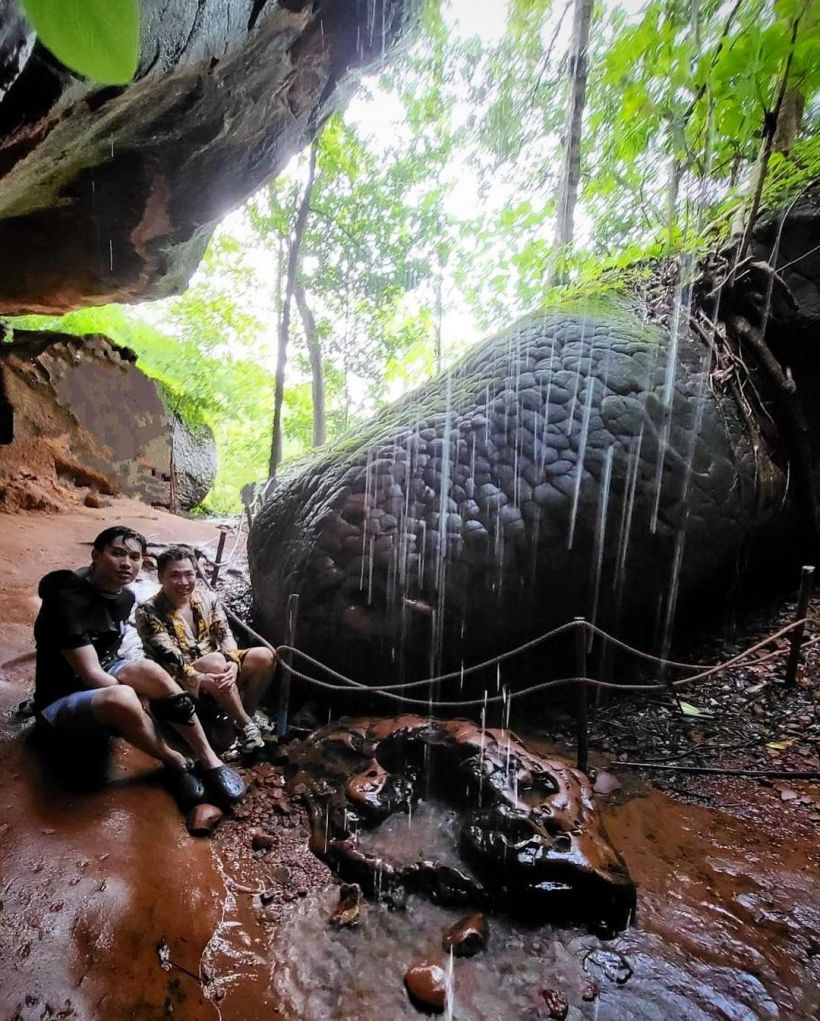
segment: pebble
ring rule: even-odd
[[[410,966],[404,976],[404,984],[415,1006],[419,1005],[435,1013],[443,1012],[446,1002],[446,978],[444,970],[440,965],[429,961],[423,961]]]
[[[596,794],[607,795],[621,789],[622,785],[615,775],[606,771],[599,771],[596,776],[593,788]]]
[[[485,916],[479,912],[460,919],[445,932],[442,941],[443,949],[448,952],[451,948],[455,957],[472,957],[486,947],[488,932],[488,925]]]
[[[186,824],[189,834],[196,836],[207,836],[213,833],[223,816],[223,812],[216,805],[201,803],[193,808],[186,817]]]
[[[548,988],[540,989],[540,995],[544,1002],[548,1018],[558,1021],[563,1021],[567,1017],[569,1006],[567,1000],[561,993],[554,989]]]
[[[599,990],[598,984],[594,981],[590,980],[583,985],[581,989],[581,996],[584,1001],[589,1002],[593,1000],[598,996]]]

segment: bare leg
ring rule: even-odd
[[[158,664],[148,660],[140,660],[125,667],[118,674],[118,682],[134,689],[138,694],[151,699],[161,698],[182,693],[182,690]],[[171,724],[205,768],[213,768],[223,764],[210,745],[199,720],[195,715],[188,724]]]
[[[91,702],[91,709],[94,716],[102,725],[113,730],[128,743],[172,768],[181,769],[185,767],[185,758],[167,745],[157,732],[150,716],[145,713],[135,691],[125,685],[100,689],[94,696]]]
[[[237,686],[233,685],[229,690],[221,691],[216,689],[207,691],[223,710],[238,727],[244,728],[251,720],[243,705]],[[225,671],[227,664],[225,657],[220,653],[210,653],[195,661],[192,665],[199,673],[220,674]]]
[[[242,701],[247,712],[251,717],[258,707],[261,699],[271,684],[276,667],[276,658],[275,653],[265,647],[255,647],[248,650],[244,658],[242,667],[239,673],[238,680]]]

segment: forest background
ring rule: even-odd
[[[162,385],[170,403],[190,420],[208,422],[216,437],[220,470],[202,511],[227,515],[240,510],[240,487],[271,475],[280,463],[338,437],[457,358],[477,338],[553,301],[584,298],[637,282],[663,259],[706,250],[743,235],[758,208],[796,200],[820,175],[820,7],[815,0],[654,0],[648,3],[576,0],[429,0],[420,29],[383,70],[366,78],[347,110],[329,120],[310,148],[292,159],[283,174],[222,221],[187,292],[159,302],[78,310],[61,317],[30,316],[8,321],[10,326],[104,334],[136,351],[140,368]]]

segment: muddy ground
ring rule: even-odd
[[[26,739],[29,724],[13,711],[29,692],[33,673],[31,634],[38,577],[56,567],[87,562],[89,539],[108,523],[121,520],[158,541],[216,542],[215,527],[154,511],[134,501],[118,500],[107,510],[77,507],[62,513],[0,514],[0,1021],[69,1017],[91,1021],[222,1018],[227,1021],[280,1018],[396,1021],[417,1016],[402,987],[403,970],[415,959],[437,955],[441,933],[455,913],[413,899],[406,914],[365,906],[359,927],[337,931],[326,924],[337,894],[329,873],[306,849],[306,819],[275,761],[247,764],[250,797],[210,842],[189,837],[170,798],[155,784],[150,761],[133,750],[117,749],[108,786],[94,792],[67,790],[59,777],[47,773]],[[609,832],[640,887],[636,926],[607,946],[578,930],[527,929],[510,919],[492,919],[487,953],[453,967],[453,1019],[481,1021],[546,1018],[543,990],[555,992],[570,1019],[812,1019],[820,1015],[820,858],[817,839],[820,785],[802,782],[668,776],[615,767],[622,786],[600,801]],[[815,668],[812,656],[795,697],[783,693],[775,665],[719,681],[690,699],[704,713],[681,722],[664,699],[625,712],[604,702],[592,716],[593,764],[642,758],[809,769],[817,761]],[[452,838],[452,826],[433,803],[411,824],[395,816],[381,837],[385,853],[399,855],[416,841],[427,847]],[[526,710],[517,723],[529,739],[571,753],[569,719],[549,728]],[[727,646],[723,642],[701,654],[708,662]],[[775,618],[761,619],[763,634]]]

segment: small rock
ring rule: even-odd
[[[361,913],[361,903],[362,891],[358,884],[342,884],[340,888],[338,905],[330,916],[329,922],[333,927],[354,926],[359,924]]]
[[[186,818],[186,824],[189,834],[196,836],[208,836],[213,832],[223,817],[223,813],[216,805],[202,803],[195,806],[188,814]]]
[[[446,1002],[446,978],[444,970],[440,965],[429,961],[423,961],[410,966],[404,976],[404,984],[414,1005],[430,1012],[440,1013],[444,1010]]]
[[[795,791],[790,789],[782,789],[780,792],[781,800],[785,802],[793,801],[799,798],[799,794]]]
[[[271,870],[270,875],[274,881],[282,885],[286,885],[289,881],[291,877],[291,870],[286,866],[281,865]]]
[[[92,491],[84,497],[84,505],[90,508],[100,509],[112,506],[112,501],[101,497],[99,493]]]
[[[598,984],[594,981],[591,980],[584,983],[581,989],[581,996],[584,1001],[589,1002],[593,1000],[598,996],[599,990]]]
[[[442,940],[442,944],[445,951],[452,950],[455,957],[471,957],[485,948],[488,935],[488,925],[485,916],[479,912],[460,919],[445,932]]]
[[[633,974],[633,970],[627,959],[617,951],[598,947],[590,951],[585,957],[583,963],[584,970],[588,971],[590,965],[598,968],[608,980],[618,985],[624,985]]]
[[[262,850],[266,851],[271,849],[274,845],[275,839],[273,835],[264,831],[256,829],[252,833],[251,843],[254,850]]]
[[[596,794],[608,795],[618,790],[623,786],[615,775],[606,771],[599,771],[596,776],[593,788]]]
[[[556,990],[549,988],[540,989],[540,995],[544,1002],[548,1018],[558,1021],[563,1021],[567,1016],[569,1008],[568,1002],[564,996]]]

